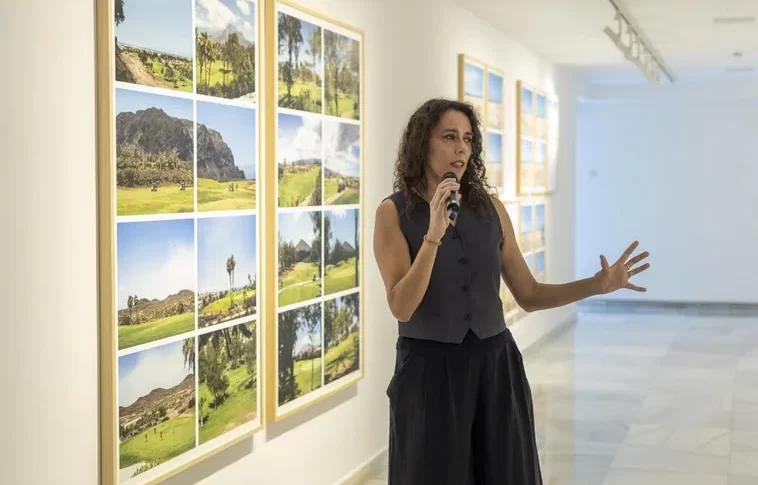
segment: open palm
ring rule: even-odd
[[[601,270],[596,273],[596,277],[599,283],[599,290],[601,294],[610,293],[619,289],[625,288],[640,292],[644,292],[648,289],[633,284],[629,281],[631,277],[648,269],[650,264],[646,263],[638,267],[632,268],[650,255],[646,251],[630,259],[628,259],[639,244],[639,241],[634,241],[613,265],[609,265],[607,260],[604,255],[600,255],[601,265]]]

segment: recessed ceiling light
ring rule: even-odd
[[[756,21],[756,16],[734,16],[732,17],[717,17],[713,19],[715,24],[737,24],[752,23]]]

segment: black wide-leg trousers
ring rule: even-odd
[[[395,371],[387,389],[390,405],[389,485],[543,485],[536,442],[531,391],[525,373],[521,354],[510,332],[506,331],[481,341],[470,330],[462,344],[454,344],[399,337]]]

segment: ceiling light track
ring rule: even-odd
[[[616,12],[614,19],[617,23],[617,32],[608,27],[603,30],[624,55],[626,59],[635,64],[645,77],[652,82],[659,83],[661,71],[668,78],[669,82],[673,83],[674,79],[662,62],[649,46],[642,36],[623,11],[617,1],[613,0],[609,0]]]

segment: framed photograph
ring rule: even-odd
[[[364,32],[287,1],[273,1],[267,17],[267,41],[280,47],[266,61],[267,84],[274,86],[266,100],[274,108],[266,112],[267,142],[272,156],[267,157],[267,173],[275,174],[267,186],[268,207],[272,208],[266,226],[266,244],[271,250],[271,277],[267,281],[268,322],[266,342],[266,422],[279,421],[357,382],[363,375],[363,213],[363,88]]]
[[[506,185],[503,153],[505,133],[504,75],[502,71],[484,62],[465,54],[458,54],[458,72],[459,78],[458,99],[471,104],[477,109],[482,123],[484,153],[486,168],[486,175],[488,183],[497,189],[501,196],[504,194]]]
[[[560,123],[560,103],[558,97],[554,95],[548,98],[548,148],[547,152],[548,178],[548,187],[547,192],[552,193],[557,189],[558,183],[558,150],[560,139],[560,133],[559,129]]]
[[[262,6],[259,1],[241,0],[187,1],[97,0],[97,61],[101,412],[101,483],[106,485],[155,483],[255,433],[262,428],[262,330],[258,289],[264,259],[259,251],[262,229],[257,180],[261,165],[259,86]]]
[[[548,190],[548,155],[551,149],[548,111],[548,98],[545,92],[521,80],[517,80],[517,121],[516,191],[518,196],[534,194],[545,194]]]

